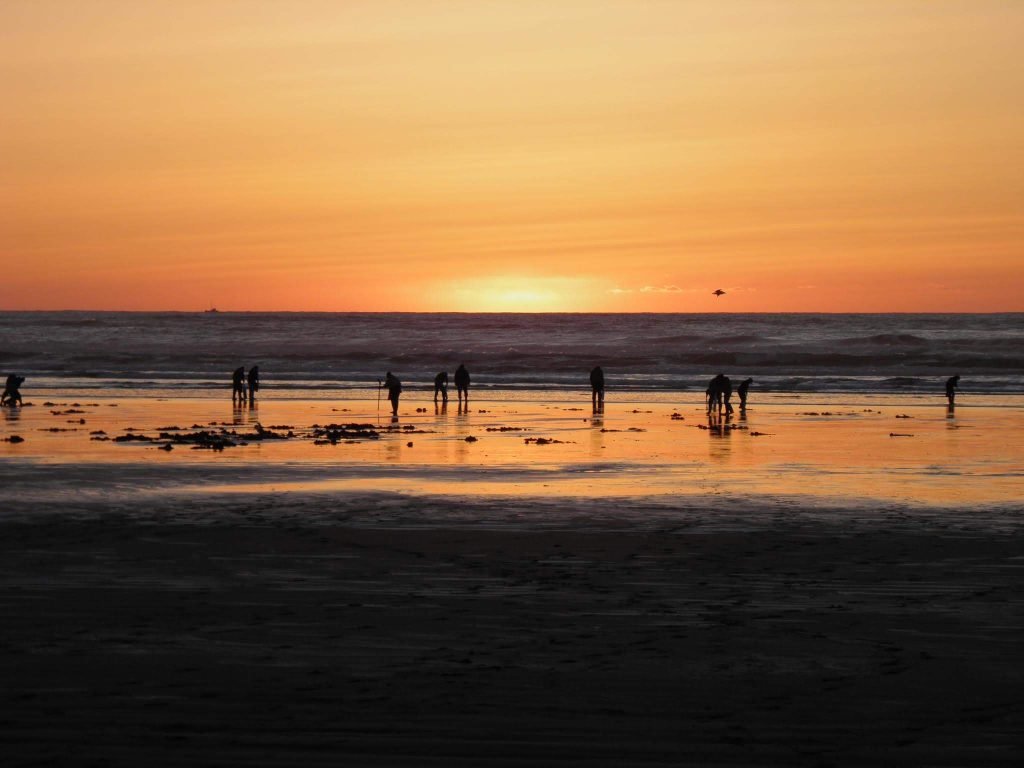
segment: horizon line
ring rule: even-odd
[[[413,315],[500,315],[533,316],[568,315],[716,315],[883,315],[979,315],[1024,314],[1024,309],[973,311],[926,311],[904,310],[882,311],[825,311],[809,310],[789,311],[779,310],[771,311],[759,310],[755,311],[727,310],[701,311],[692,310],[666,311],[474,311],[448,310],[275,310],[253,309],[136,309],[100,309],[78,308],[42,309],[12,309],[0,308],[0,313],[93,313],[116,314],[208,314],[212,315],[231,314],[312,314]]]

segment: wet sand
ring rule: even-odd
[[[1024,726],[1024,592],[1019,454],[1008,426],[1017,416],[965,411],[955,429],[941,415],[896,421],[906,402],[839,416],[833,406],[765,408],[749,426],[773,435],[710,435],[664,405],[605,413],[603,433],[577,411],[505,404],[433,433],[319,447],[310,440],[265,442],[215,452],[93,442],[76,433],[40,432],[50,420],[84,418],[114,434],[169,425],[205,405],[125,403],[80,415],[24,413],[16,426],[28,441],[0,445],[5,507],[0,523],[0,680],[0,749],[5,765],[815,765],[1017,765]],[[324,404],[282,403],[265,422],[305,428],[304,409],[328,409]],[[527,444],[524,436],[485,430],[512,422],[563,443]],[[914,492],[931,475],[937,485],[961,490],[947,501]],[[972,447],[996,433],[1003,441],[979,460]]]
[[[234,408],[224,400],[127,398],[115,400],[50,401],[16,412],[3,408],[0,440],[18,435],[25,443],[0,442],[0,481],[26,499],[57,501],[91,495],[218,489],[226,491],[392,490],[423,495],[450,495],[456,483],[459,495],[626,497],[651,496],[734,499],[816,506],[890,504],[960,508],[1018,503],[1024,492],[1024,397],[960,407],[951,417],[940,399],[886,396],[763,397],[752,408],[729,419],[709,419],[701,402],[609,401],[604,414],[593,414],[586,393],[563,393],[548,400],[477,400],[463,413],[453,400],[444,412],[424,396],[405,398],[398,422],[374,411],[374,401],[262,400],[257,408]],[[201,433],[226,437],[238,445],[217,452],[179,441]],[[324,426],[354,424],[377,433],[364,438],[343,436],[333,443],[324,440]],[[289,439],[256,439],[257,425],[273,433]]]

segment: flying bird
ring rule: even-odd
[[[723,289],[718,289],[712,292],[716,297],[720,297],[720,296],[725,294],[726,293]]]

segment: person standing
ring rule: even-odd
[[[710,413],[719,411],[721,406],[722,388],[722,381],[724,378],[724,374],[719,374],[710,380],[706,389],[706,395],[707,411]]]
[[[438,401],[438,395],[441,395],[443,403],[447,403],[448,399],[447,389],[448,381],[448,375],[446,371],[441,371],[435,376],[434,383],[434,398],[435,405]]]
[[[249,371],[247,375],[248,395],[250,404],[255,403],[255,394],[259,389],[260,379],[259,366],[253,366]]]
[[[729,377],[723,375],[721,378],[721,386],[722,402],[727,416],[735,412],[730,402],[733,390],[731,381]]]
[[[245,369],[243,365],[233,371],[232,380],[232,402],[240,404],[246,402]]]
[[[454,374],[454,379],[460,404],[461,404],[464,396],[468,405],[468,391],[470,384],[470,375],[464,364],[460,364]]]
[[[740,410],[742,411],[746,409],[746,405],[749,386],[753,383],[753,379],[748,377],[739,384],[737,388],[737,392],[740,403]]]
[[[960,379],[960,375],[955,375],[946,380],[945,390],[948,402],[948,406],[951,411],[954,408],[956,391],[958,388],[958,384]]]
[[[590,381],[592,389],[592,405],[595,412],[603,409],[605,390],[605,380],[603,371],[600,366],[595,366],[590,373]]]
[[[398,408],[400,395],[402,391],[402,386],[400,380],[390,371],[388,371],[381,387],[387,389],[388,393],[388,398],[392,406],[392,416],[397,418],[398,414]]]

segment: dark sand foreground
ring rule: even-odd
[[[519,524],[514,502],[467,502],[455,517],[436,516],[417,499],[278,496],[172,500],[132,515],[90,508],[36,509],[30,517],[0,521],[2,626],[0,744],[3,764],[136,766],[253,765],[486,766],[777,765],[1019,765],[1024,755],[1024,578],[1019,513],[928,514],[826,511],[786,516],[693,509],[654,513],[608,504],[603,514]]]

